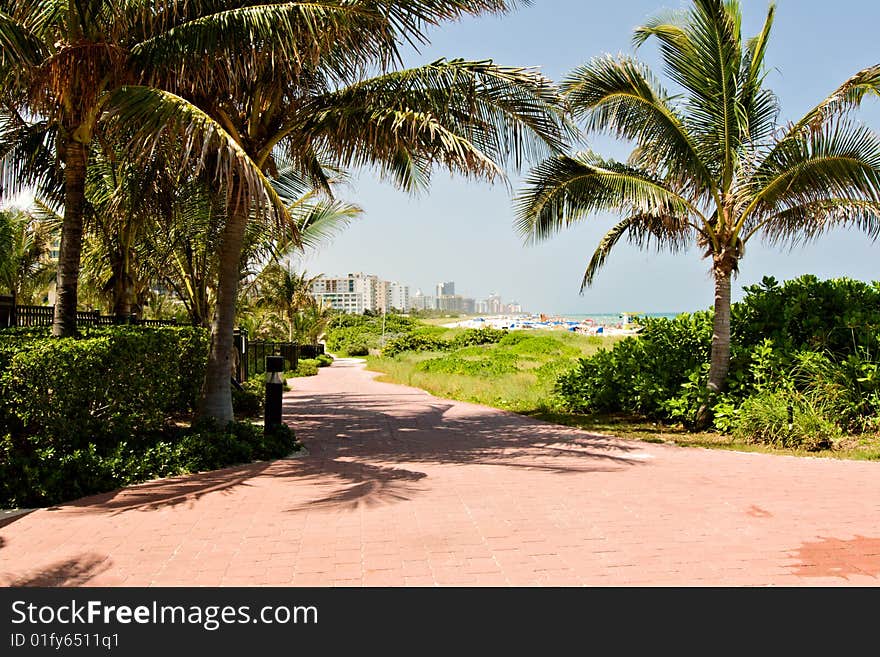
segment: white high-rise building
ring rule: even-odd
[[[404,312],[410,308],[410,302],[409,287],[397,282],[390,282],[388,292],[388,307]]]
[[[377,276],[360,273],[350,274],[345,277],[322,277],[313,282],[311,292],[316,299],[344,313],[363,314],[366,309],[376,313],[379,309],[379,295],[380,282]]]
[[[409,287],[398,282],[386,281],[379,281],[377,288],[377,311],[381,312],[383,311],[388,312],[392,309],[404,312],[410,308],[410,302]]]

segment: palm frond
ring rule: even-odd
[[[320,63],[325,70],[335,72],[338,78],[348,78],[385,53],[394,52],[395,36],[385,17],[375,7],[360,3],[325,2],[268,3],[225,7],[218,11],[200,15],[140,43],[132,49],[133,60],[146,71],[155,71],[155,78],[176,80],[175,88],[196,92],[210,85],[230,89],[235,88],[237,80],[251,80],[257,70],[270,66],[275,75],[293,78],[306,68],[314,68]]]
[[[55,154],[57,126],[45,120],[29,123],[16,113],[11,111],[0,112],[0,197],[7,197],[25,190],[32,189],[45,198],[55,201],[61,200],[64,184],[63,171],[59,165]]]
[[[815,205],[830,199],[846,199],[859,202],[880,200],[880,137],[866,127],[843,119],[808,132],[802,131],[783,140],[777,147],[773,148],[749,181],[751,204],[745,212],[743,222],[761,222],[790,208]]]
[[[382,75],[316,98],[304,107],[289,128],[293,139],[298,135],[311,135],[317,151],[326,153],[343,166],[378,165],[385,171],[397,175],[400,183],[412,182],[414,170],[421,176],[429,165],[440,165],[465,174],[491,177],[500,173],[502,164],[510,163],[518,167],[526,160],[563,148],[562,102],[550,81],[532,70],[497,66],[492,63],[440,60],[429,65]]]
[[[316,249],[326,245],[329,241],[362,215],[363,211],[361,207],[338,200],[324,200],[298,208],[294,216],[301,235],[302,247]]]
[[[673,190],[669,189],[664,181],[645,171],[612,161],[605,161],[591,153],[581,153],[574,156],[560,156],[546,160],[531,172],[525,181],[525,191],[515,199],[516,227],[518,232],[530,241],[543,240],[591,214],[606,211],[621,213],[626,215],[679,217],[685,223],[690,219],[702,220],[698,210]]]
[[[627,237],[629,242],[641,248],[647,248],[653,240],[659,249],[665,249],[675,252],[684,250],[692,243],[693,229],[679,217],[647,214],[638,214],[627,217],[618,223],[605,234],[594,252],[585,272],[581,285],[581,293],[591,285],[614,248],[622,238]]]
[[[607,133],[636,142],[641,155],[637,160],[639,164],[661,173],[665,172],[676,177],[691,188],[694,196],[698,197],[714,185],[712,174],[702,160],[693,140],[665,90],[660,86],[645,65],[626,57],[601,57],[577,68],[564,79],[561,85],[562,92],[571,105],[575,116],[586,120],[586,131]]]
[[[760,143],[774,133],[779,113],[779,103],[775,94],[762,86],[766,76],[765,57],[770,35],[774,22],[776,10],[775,4],[770,4],[763,28],[758,35],[747,42],[745,49],[739,78],[738,105],[742,114],[742,129],[746,142]]]
[[[25,23],[3,11],[0,11],[0,67],[37,67],[48,54],[39,36],[33,33]]]
[[[211,170],[206,172],[214,181],[217,189],[226,189],[231,196],[227,200],[230,206],[248,207],[262,215],[283,223],[290,221],[286,207],[266,176],[237,142],[217,122],[191,103],[171,93],[144,86],[125,86],[115,91],[108,100],[108,128],[124,134],[124,128],[134,129],[134,134],[128,138],[127,149],[132,157],[143,160],[152,158],[162,142],[176,143],[177,168],[184,169],[191,165],[195,166],[197,174],[205,167],[209,153],[214,163]]]
[[[843,198],[826,198],[793,206],[765,219],[761,227],[765,238],[772,244],[785,243],[792,247],[802,242],[808,242],[816,239],[831,229],[845,227],[854,227],[866,233],[871,239],[876,240],[880,235],[880,200],[858,200]]]
[[[817,128],[828,120],[844,115],[860,106],[863,100],[870,95],[880,95],[880,63],[862,70],[855,74],[815,107],[810,110],[799,120],[791,125],[787,131],[787,136],[795,136],[805,128]]]

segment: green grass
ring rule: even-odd
[[[575,365],[578,358],[591,355],[603,347],[610,349],[619,337],[586,336],[562,331],[512,332],[501,344],[469,347],[450,352],[405,353],[395,358],[368,357],[368,369],[382,373],[378,380],[407,385],[425,390],[438,397],[476,403],[518,413],[553,423],[581,428],[592,432],[629,439],[683,446],[785,455],[862,460],[880,460],[880,434],[841,438],[830,450],[810,451],[750,443],[745,440],[710,432],[693,433],[680,426],[663,424],[627,416],[587,416],[566,412],[554,397],[553,388],[558,374]],[[451,340],[462,329],[449,329],[441,335]]]
[[[587,336],[561,331],[512,332],[505,343],[465,348],[450,352],[405,353],[395,358],[368,357],[368,368],[385,374],[380,380],[404,384],[423,389],[437,396],[482,404],[522,413],[553,409],[553,387],[557,374],[575,365],[578,358],[592,354],[602,347],[611,348],[618,337]],[[441,337],[452,339],[464,329],[448,329]]]

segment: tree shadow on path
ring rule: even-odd
[[[213,493],[227,494],[242,486],[247,486],[249,480],[259,476],[270,466],[270,462],[258,462],[209,472],[155,480],[106,493],[76,500],[59,507],[51,507],[50,510],[72,513],[99,510],[121,513],[129,511],[149,511],[161,508],[183,505],[192,505],[203,496]]]
[[[22,576],[0,575],[0,582],[6,587],[58,587],[63,586],[70,587],[83,586],[100,574],[108,570],[113,563],[108,557],[95,554],[84,554],[75,558],[63,560],[28,573]]]

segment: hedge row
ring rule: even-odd
[[[88,339],[60,339],[22,333],[0,334],[0,433],[8,433],[15,437],[38,437],[41,444],[69,452],[92,443],[98,446],[161,430],[170,416],[191,412],[205,372],[208,337],[204,329],[188,327],[167,327],[152,329],[133,327],[109,327],[93,331]]]
[[[51,339],[45,329],[0,331],[0,507],[53,504],[157,477],[212,469],[253,460],[282,457],[298,448],[295,437],[286,425],[264,437],[262,427],[244,421],[224,427],[204,424],[187,429],[179,426],[194,408],[207,361],[208,335],[204,329],[189,327],[109,327],[91,330],[85,339]],[[252,410],[236,405],[237,414],[245,415]]]

